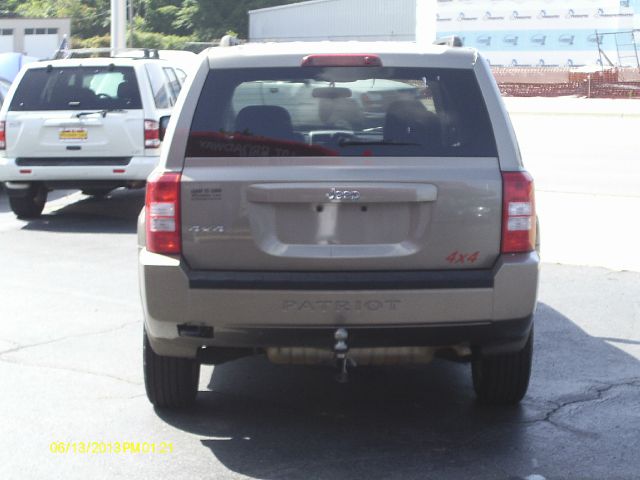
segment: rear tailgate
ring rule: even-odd
[[[77,117],[77,111],[64,111],[8,112],[6,122],[7,156],[13,158],[62,157],[68,159],[90,157],[129,157],[143,154],[144,122],[142,110],[128,110],[124,112],[109,112],[104,117],[99,112]]]
[[[243,158],[241,165],[231,165],[219,159],[188,158],[182,179],[183,254],[193,269],[298,270],[345,270],[487,268],[494,263],[500,248],[501,181],[496,159],[403,160],[390,169],[383,162],[351,158],[348,165],[328,165],[299,158],[258,162]],[[357,192],[358,200],[329,200],[332,191]]]
[[[472,71],[419,68],[396,69],[338,68],[284,68],[213,72],[207,80],[193,122],[182,175],[181,208],[183,255],[190,267],[197,270],[348,271],[482,269],[492,267],[500,251],[502,181],[490,122]],[[353,125],[346,119],[335,124],[306,124],[313,115],[300,116],[276,102],[248,106],[233,96],[251,90],[246,84],[257,81],[274,80],[306,81],[315,86],[311,96],[317,103],[308,108],[341,108],[338,102],[347,101],[353,109],[352,93],[344,80],[346,71],[357,80],[383,78],[403,83],[416,94],[391,103],[377,125]],[[344,81],[336,88],[331,76]],[[233,107],[242,104],[240,112]]]

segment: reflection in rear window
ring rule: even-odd
[[[188,156],[218,156],[243,157],[266,156],[427,156],[492,157],[497,156],[492,128],[483,98],[472,71],[447,69],[362,67],[307,67],[303,68],[264,68],[212,71],[207,78],[192,122],[187,151]]]
[[[138,84],[132,67],[105,67],[62,67],[29,69],[22,79],[11,102],[10,110],[17,111],[75,110],[96,109],[142,109]]]

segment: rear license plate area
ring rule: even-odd
[[[63,142],[71,142],[86,141],[88,138],[88,132],[86,128],[64,128],[59,130],[59,140]]]

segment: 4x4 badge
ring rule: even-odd
[[[350,200],[354,201],[359,199],[361,195],[359,191],[355,190],[339,190],[335,188],[331,188],[331,189],[326,195],[328,199],[333,201],[338,200]]]

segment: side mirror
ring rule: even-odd
[[[159,120],[159,137],[160,141],[163,141],[164,139],[167,128],[170,118],[170,116],[161,116]]]

